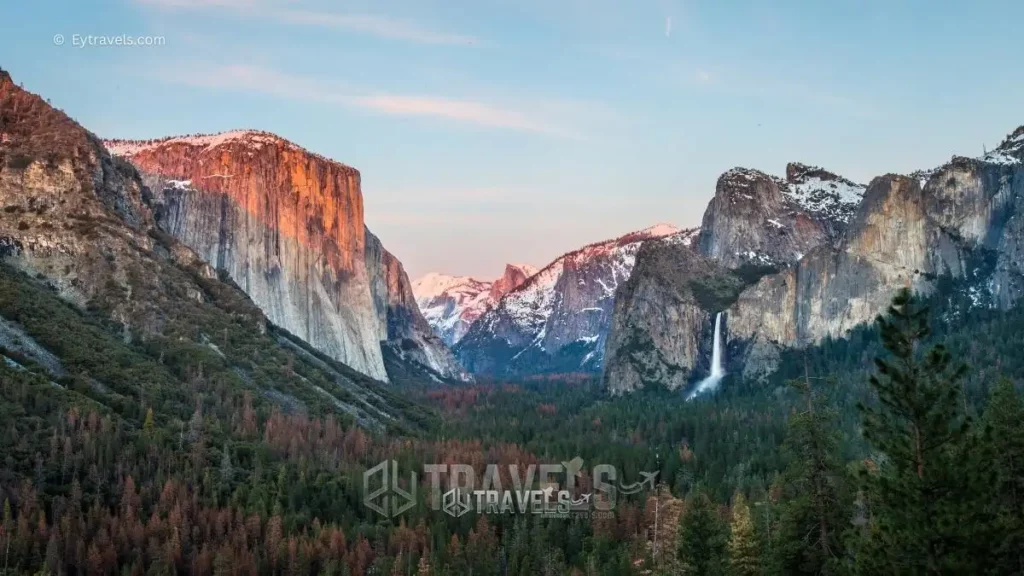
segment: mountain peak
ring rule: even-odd
[[[652,237],[662,237],[671,235],[680,232],[680,229],[672,224],[661,222],[640,231],[638,231],[638,234],[643,234]]]
[[[786,167],[786,181],[792,184],[805,182],[813,179],[817,179],[821,181],[834,181],[849,184],[854,184],[854,183],[834,173],[817,166],[809,165],[797,162],[789,162]]]
[[[981,159],[987,162],[1001,164],[1018,164],[1024,161],[1024,125],[1017,128],[1011,133],[994,149],[986,154]]]

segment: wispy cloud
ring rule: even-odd
[[[410,22],[372,15],[360,14],[342,14],[290,9],[276,12],[277,19],[294,24],[318,26],[339,29],[368,34],[384,38],[409,41],[424,44],[447,45],[473,45],[478,41],[471,36],[431,31]]]
[[[435,45],[469,45],[478,43],[473,36],[431,30],[413,22],[382,15],[329,12],[296,8],[294,2],[283,3],[273,0],[134,0],[140,4],[170,10],[192,10],[215,9],[230,11],[239,16],[269,20],[286,24],[302,26],[313,26],[348,31],[388,39]]]
[[[469,99],[422,95],[401,95],[362,90],[330,80],[298,76],[250,65],[233,65],[196,70],[166,71],[159,76],[175,83],[210,88],[235,90],[259,93],[290,100],[321,102],[366,110],[384,115],[437,118],[464,124],[575,139],[582,137],[574,130],[544,117],[526,112],[514,106],[490,103]]]

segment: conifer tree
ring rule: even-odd
[[[894,299],[886,317],[878,319],[882,341],[889,357],[875,359],[877,372],[870,377],[870,384],[877,394],[877,406],[861,406],[865,436],[879,453],[878,471],[865,474],[865,486],[872,509],[872,525],[855,547],[855,571],[864,574],[955,574],[982,573],[990,557],[985,534],[984,507],[978,503],[979,481],[973,474],[970,455],[974,452],[969,419],[962,413],[959,383],[967,368],[955,364],[949,352],[940,344],[924,349],[929,334],[928,309],[905,288]]]
[[[750,510],[742,493],[737,492],[733,497],[731,530],[727,547],[728,553],[728,575],[733,576],[752,576],[761,574],[760,550]]]
[[[844,469],[838,454],[838,440],[834,411],[824,407],[812,388],[810,378],[790,383],[803,392],[805,403],[804,410],[790,416],[784,449],[789,459],[782,481],[783,499],[779,529],[773,554],[776,569],[787,574],[831,574],[837,572],[839,559],[843,556],[841,534],[847,523],[847,514],[844,504]]]
[[[993,464],[995,475],[993,492],[999,538],[996,571],[1005,574],[1024,574],[1024,402],[1011,381],[1003,379],[996,386],[992,392],[984,415],[986,427],[985,434],[986,453],[984,457]]]
[[[714,504],[702,490],[690,495],[680,521],[678,541],[678,553],[684,574],[699,576],[707,576],[720,574],[722,570],[722,562],[725,550],[726,537],[724,529],[717,515]]]

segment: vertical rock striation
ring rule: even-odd
[[[154,195],[154,212],[158,226],[197,252],[207,262],[228,274],[274,322],[323,352],[376,379],[387,381],[381,343],[388,340],[388,322],[382,320],[375,298],[385,298],[385,292],[375,294],[370,284],[397,289],[401,283],[373,275],[386,274],[397,261],[365,229],[359,171],[312,153],[271,133],[244,130],[205,136],[178,137],[149,141],[107,141],[108,149],[137,165]],[[442,360],[449,352],[443,346],[420,357],[440,361],[429,367],[443,374],[453,373],[451,366]],[[438,341],[423,340],[422,345],[436,348]]]
[[[384,343],[399,358],[428,368],[442,378],[466,381],[472,379],[462,368],[448,347],[434,332],[421,313],[412,290],[412,285],[400,261],[384,248],[378,238],[366,230],[366,260],[371,282],[371,292],[378,321],[386,337]]]

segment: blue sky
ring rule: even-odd
[[[873,1],[479,0],[37,0],[4,4],[0,26],[0,62],[24,87],[43,95],[102,137],[142,138],[249,127],[274,131],[312,150],[361,169],[367,223],[414,276],[430,271],[496,277],[506,261],[543,265],[566,250],[664,221],[681,226],[697,226],[719,174],[733,166],[748,166],[781,175],[788,160],[817,164],[864,183],[879,174],[934,167],[954,154],[979,155],[1024,121],[1024,75],[1019,57],[1024,2]],[[164,46],[72,47],[72,35],[163,35]],[[64,46],[53,45],[54,34],[65,35]]]

